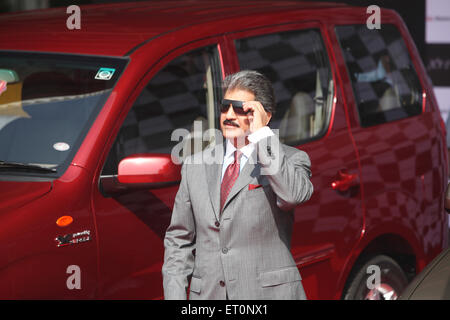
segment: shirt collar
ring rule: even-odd
[[[247,159],[251,158],[250,157],[250,156],[255,149],[255,145],[254,143],[250,143],[248,144],[240,149],[240,150]],[[236,151],[236,149],[229,139],[227,139],[226,151],[225,158],[232,157],[234,152]]]

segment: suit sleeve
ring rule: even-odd
[[[195,223],[191,205],[187,180],[187,164],[185,161],[181,170],[182,178],[179,189],[176,196],[170,224],[166,232],[164,242],[165,251],[164,254],[164,262],[162,270],[163,278],[164,295],[166,300],[185,300],[187,297],[187,291],[189,280],[192,274],[194,266],[194,258],[193,251],[195,247]]]
[[[313,186],[310,180],[311,174],[311,163],[309,157],[306,152],[293,148],[282,145],[276,135],[269,133],[252,140],[256,142],[256,145],[258,161],[261,166],[261,174],[266,175],[274,192],[277,196],[277,206],[284,210],[292,210],[296,205],[309,200],[313,192]]]

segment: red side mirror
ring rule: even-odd
[[[118,169],[118,174],[117,178],[120,184],[158,184],[175,183],[181,181],[181,165],[175,164],[172,160],[170,154],[135,154],[120,161]]]

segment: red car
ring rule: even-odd
[[[201,132],[218,127],[218,105],[222,95],[220,84],[224,76],[242,69],[256,69],[272,79],[277,99],[277,111],[270,124],[283,142],[306,151],[312,160],[313,198],[295,209],[295,224],[291,247],[309,299],[396,299],[411,279],[448,245],[448,218],[442,202],[447,179],[445,130],[428,76],[402,19],[394,11],[381,9],[379,28],[368,22],[374,21],[365,8],[330,3],[198,1],[162,2],[83,5],[79,13],[61,8],[0,15],[0,79],[6,84],[0,98],[0,297],[8,299],[163,299],[162,279],[163,243],[180,177],[179,164],[172,162],[215,142]],[[68,28],[78,18],[79,28]]]

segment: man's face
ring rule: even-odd
[[[231,139],[241,137],[245,137],[249,133],[250,123],[248,119],[247,115],[237,115],[234,111],[232,106],[227,111],[220,114],[220,123],[223,136],[227,139]],[[229,90],[225,93],[224,98],[225,99],[243,101],[254,101],[255,99],[254,94],[248,91],[239,89],[235,89],[233,90]]]

